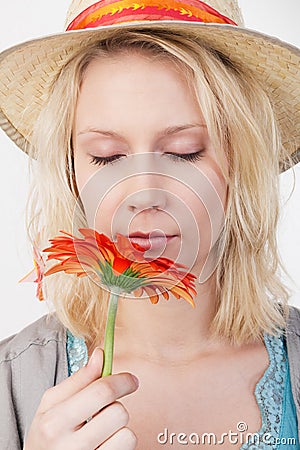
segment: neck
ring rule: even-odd
[[[196,283],[197,294],[195,298],[195,309],[183,299],[178,300],[172,294],[167,302],[161,295],[158,303],[153,305],[148,298],[120,298],[116,320],[115,337],[115,349],[116,355],[131,356],[148,359],[159,362],[191,360],[196,358],[199,354],[218,345],[210,339],[209,326],[214,317],[216,309],[216,299],[215,278],[213,275],[205,284]]]

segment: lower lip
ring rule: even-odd
[[[148,239],[147,238],[133,237],[128,239],[133,243],[135,243],[141,246],[147,250],[151,249],[159,249],[166,246],[168,244],[178,236],[170,236],[168,237],[156,237]]]

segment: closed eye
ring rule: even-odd
[[[89,161],[93,164],[101,166],[101,165],[112,164],[115,162],[116,162],[124,155],[112,155],[114,156],[106,157],[91,156],[91,161]]]
[[[201,150],[193,153],[182,154],[167,152],[166,151],[165,155],[169,155],[174,162],[178,162],[183,160],[193,162],[200,160],[203,156],[204,149]],[[105,157],[93,156],[91,154],[91,158],[90,162],[95,165],[100,165],[98,166],[116,163],[119,160],[126,155],[113,155],[109,157]]]
[[[185,160],[187,161],[194,162],[202,158],[204,150],[202,150],[192,153],[184,154],[170,153],[168,152],[164,154],[170,155],[173,160],[177,162],[181,160]]]

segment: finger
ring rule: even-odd
[[[106,407],[89,422],[78,430],[75,433],[74,437],[79,448],[95,448],[119,430],[127,425],[129,419],[129,415],[125,407],[119,402],[114,402]]]
[[[137,438],[133,431],[128,428],[124,427],[117,432],[101,445],[100,445],[99,449],[102,450],[132,450],[136,449],[137,443]]]
[[[87,387],[79,392],[75,393],[73,396],[58,404],[52,409],[52,414],[57,417],[59,417],[59,422],[58,426],[63,429],[69,429],[73,431],[89,417],[98,413],[101,409],[114,402],[118,399],[135,391],[138,387],[138,381],[132,374],[125,372],[105,377],[95,381]]]
[[[87,365],[82,368],[74,374],[67,378],[57,385],[50,388],[45,391],[38,409],[38,413],[43,413],[52,407],[67,399],[83,389],[94,381],[101,377],[103,362],[103,351],[101,347],[96,347]]]

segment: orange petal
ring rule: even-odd
[[[159,296],[157,294],[155,289],[151,286],[144,286],[143,288],[148,296],[150,300],[153,304],[156,304],[158,302],[159,298]]]
[[[157,304],[159,299],[159,297],[156,293],[155,295],[153,295],[149,297],[152,304]]]
[[[164,291],[166,290],[160,292],[162,293],[162,294],[166,300],[169,300],[169,296],[168,291]]]
[[[189,303],[190,303],[192,307],[195,307],[195,304],[193,299],[191,295],[184,289],[174,287],[170,289],[170,290],[177,299],[183,298],[184,299]]]
[[[133,291],[133,292],[136,298],[137,297],[141,297],[143,293],[143,288],[141,287],[138,288]]]
[[[130,265],[130,262],[127,260],[123,258],[118,258],[118,257],[114,259],[112,267],[115,275],[118,276],[124,272]]]

